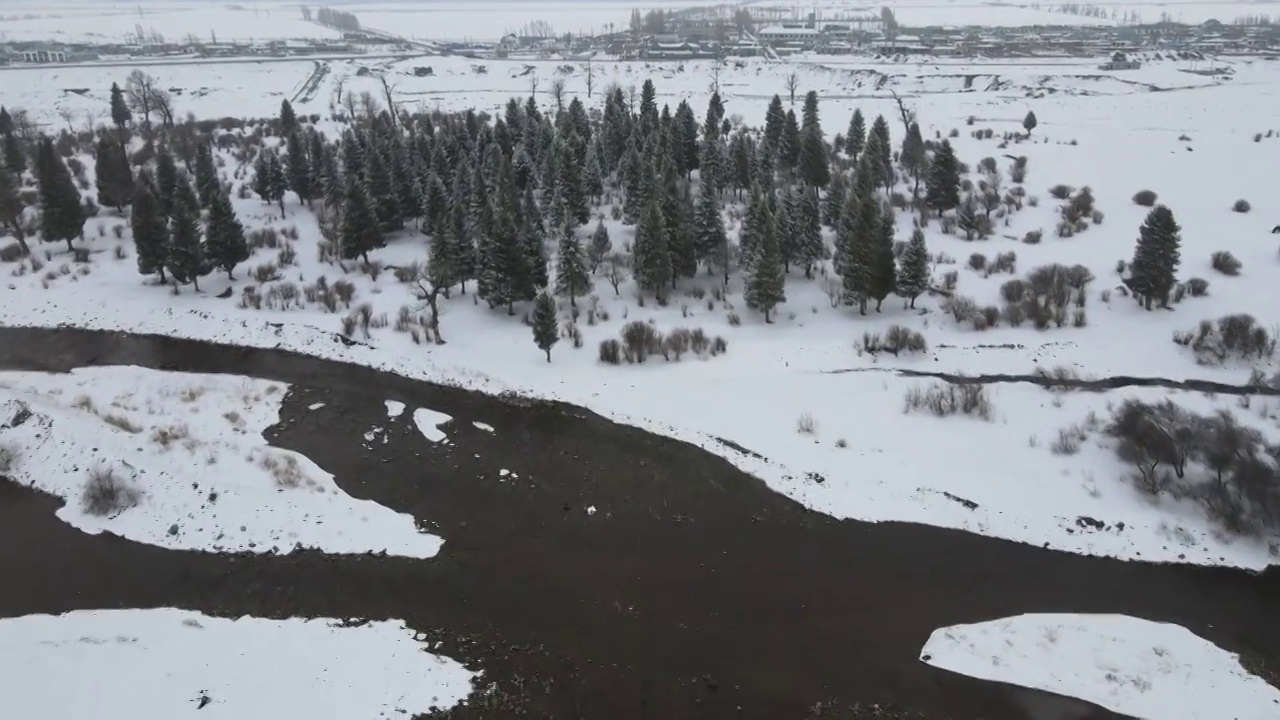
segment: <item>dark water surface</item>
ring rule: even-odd
[[[841,521],[807,510],[702,449],[607,421],[579,407],[506,400],[287,353],[83,330],[0,329],[0,369],[63,371],[79,366],[125,364],[182,371],[242,374],[291,383],[279,425],[266,433],[273,444],[305,454],[329,472],[346,492],[411,514],[446,541],[440,555],[428,561],[301,552],[283,556],[229,556],[159,549],[110,536],[87,536],[54,518],[58,500],[9,483],[0,483],[0,617],[94,608],[172,606],[225,615],[397,618],[443,642],[443,651],[482,673],[493,689],[449,717],[611,720],[707,718],[908,717],[965,720],[1076,720],[1117,717],[1087,704],[936,671],[917,660],[920,648],[934,628],[1031,612],[1112,612],[1177,623],[1224,647],[1275,666],[1280,660],[1280,574],[1132,563],[1078,556],[921,525]],[[411,420],[415,406],[451,414],[447,444],[429,443]],[[399,419],[387,420],[384,400],[400,400],[409,407]],[[387,429],[387,444],[365,442],[364,433],[376,425]],[[876,715],[872,704],[908,709],[912,714]],[[473,427],[472,420],[493,425],[494,434]]]

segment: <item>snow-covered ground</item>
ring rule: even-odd
[[[414,518],[369,501],[352,498],[339,488],[331,475],[301,454],[268,446],[261,432],[277,422],[286,385],[246,377],[173,373],[130,367],[94,367],[63,374],[0,372],[0,425],[7,424],[24,404],[33,415],[15,427],[0,429],[0,443],[15,456],[6,476],[67,500],[58,514],[62,520],[88,533],[108,532],[161,547],[226,552],[290,552],[300,547],[335,553],[385,552],[396,555],[427,559],[438,553],[442,540],[417,528]],[[82,496],[91,473],[109,470],[136,498],[136,505],[100,514],[89,513]]]
[[[1250,375],[1248,365],[1200,366],[1170,335],[1226,313],[1253,312],[1265,328],[1278,322],[1274,297],[1276,198],[1265,190],[1280,156],[1280,137],[1261,137],[1280,90],[1280,69],[1274,63],[1237,61],[1228,82],[1187,73],[1184,63],[1158,60],[1132,73],[1106,73],[1064,63],[1022,68],[996,63],[858,66],[816,65],[802,76],[800,91],[818,89],[827,136],[843,131],[854,108],[888,117],[896,146],[901,130],[889,88],[919,88],[903,99],[918,115],[927,137],[950,134],[963,162],[995,157],[1008,186],[1008,154],[1028,157],[1027,194],[1040,202],[1012,213],[989,240],[970,242],[928,226],[929,249],[956,262],[935,266],[935,282],[954,270],[958,291],[982,305],[999,304],[1000,285],[1014,275],[985,274],[966,267],[970,254],[1016,253],[1018,276],[1048,263],[1083,264],[1097,277],[1088,291],[1087,328],[973,330],[940,311],[939,298],[924,297],[911,312],[891,297],[879,315],[832,308],[824,292],[827,278],[788,277],[786,303],[771,326],[741,305],[741,279],[735,276],[728,301],[708,300],[712,279],[689,279],[668,308],[637,304],[633,284],[623,283],[619,295],[597,277],[595,325],[580,317],[583,349],[562,340],[546,364],[520,319],[474,306],[471,295],[446,301],[441,326],[449,345],[423,347],[391,329],[374,330],[366,346],[345,347],[331,341],[342,319],[316,304],[246,310],[235,300],[213,299],[229,282],[214,275],[175,297],[136,274],[126,220],[104,213],[87,229],[94,260],[79,269],[58,245],[41,248],[41,270],[12,265],[0,290],[0,318],[11,324],[52,325],[65,322],[296,350],[490,391],[512,389],[582,404],[604,414],[690,440],[729,458],[790,497],[836,517],[924,522],[1079,552],[1150,560],[1263,567],[1273,560],[1261,542],[1222,539],[1200,510],[1166,499],[1154,505],[1129,488],[1130,469],[1090,441],[1075,455],[1055,455],[1048,449],[1060,431],[1106,414],[1125,397],[1164,397],[1154,390],[1056,396],[1027,386],[994,386],[992,422],[902,414],[904,393],[925,383],[882,373],[827,374],[830,370],[907,368],[967,373],[1025,373],[1061,367],[1085,377],[1116,375],[1199,377],[1240,384]],[[1170,311],[1145,312],[1116,293],[1115,261],[1130,258],[1145,210],[1129,199],[1145,187],[1157,192],[1183,225],[1182,276],[1209,279],[1208,297],[1189,298]],[[297,286],[344,277],[357,285],[356,305],[368,302],[376,315],[419,310],[413,295],[387,271],[376,279],[316,260],[317,222],[291,195],[286,217],[255,199],[235,201],[248,227],[297,228],[297,263],[284,282]],[[390,63],[402,99],[423,91],[444,110],[496,108],[531,85],[523,63],[430,58],[437,76],[411,80],[403,74],[415,63]],[[727,356],[616,367],[597,362],[596,345],[635,319],[651,319],[661,331],[696,326],[729,342]],[[701,116],[710,90],[710,64],[597,63],[596,89],[615,81],[629,87],[652,75],[662,104],[688,98]],[[745,62],[726,65],[719,82],[730,115],[758,126],[769,96],[784,92],[788,65]],[[1059,203],[1046,194],[1055,183],[1090,187],[1106,220],[1071,238],[1055,237]],[[923,332],[931,351],[919,358],[859,355],[853,346],[865,331],[880,332],[895,323]],[[408,230],[374,256],[389,267],[425,258],[427,242]],[[237,98],[176,98],[178,112],[224,116]],[[1276,401],[1256,399],[1241,417],[1274,439]],[[1226,249],[1243,261],[1242,275],[1226,277],[1209,268],[1210,253]],[[1028,109],[1040,118],[1032,140],[999,148],[1001,134],[1018,131]],[[377,82],[346,66],[332,73],[358,92]],[[111,75],[100,69],[93,103],[104,114]],[[768,456],[769,462],[740,455],[712,439],[718,435]],[[1230,399],[1175,396],[1202,409],[1231,407]],[[280,102],[277,96],[251,102],[243,114],[271,114]],[[635,229],[608,222],[615,249],[630,241]],[[963,87],[967,73],[1014,79]],[[246,268],[277,261],[276,250],[261,248]],[[547,88],[557,64],[530,63]],[[570,94],[586,91],[582,67],[568,78]],[[298,112],[328,112],[325,91]],[[1033,229],[1046,232],[1039,245],[1016,242]],[[802,414],[814,418],[814,434],[796,432]],[[908,238],[912,216],[900,214],[898,239]],[[1081,517],[1107,523],[1102,532],[1082,528]],[[1232,213],[1237,198],[1251,201],[1252,213]],[[296,81],[263,84],[264,95]],[[971,137],[982,128],[995,131],[993,140]],[[877,89],[875,77],[889,76],[892,84]]]
[[[297,4],[241,2],[230,4],[213,4],[145,1],[141,3],[115,4],[84,4],[66,1],[40,4],[26,2],[6,3],[0,7],[0,41],[29,41],[123,43],[135,38],[140,28],[147,37],[157,34],[168,42],[179,43],[192,36],[203,42],[256,41],[297,38],[319,39],[340,37],[340,32],[303,20]]]
[[[1280,716],[1280,691],[1241,667],[1239,656],[1222,649],[1179,626],[1120,615],[1026,614],[1015,617],[937,629],[920,652],[922,661],[942,669],[985,680],[997,681],[1081,699],[1128,716],[1152,720],[1270,720]]]
[[[58,616],[34,615],[0,620],[0,716],[11,718],[94,718],[100,720],[135,720],[142,718],[217,720],[270,720],[286,717],[355,720],[407,717],[456,706],[468,695],[473,674],[454,660],[429,652],[400,621],[383,621],[344,627],[340,621],[321,619],[270,620],[248,617],[231,620],[178,609],[78,610]]]

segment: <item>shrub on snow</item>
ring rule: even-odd
[[[142,494],[130,481],[117,475],[113,467],[105,465],[90,468],[81,495],[81,504],[86,513],[97,516],[104,516],[120,512],[134,507],[140,502]]]
[[[1248,213],[1251,209],[1251,205],[1246,199],[1239,199],[1232,205],[1232,210],[1237,213]]]
[[[1200,364],[1222,364],[1233,358],[1245,360],[1270,358],[1275,352],[1276,341],[1266,329],[1258,325],[1253,317],[1247,314],[1237,314],[1222,317],[1216,322],[1208,320],[1202,321],[1196,330],[1174,333],[1175,343],[1192,349]]]
[[[1133,196],[1132,201],[1136,204],[1143,207],[1152,207],[1156,204],[1157,196],[1155,192],[1148,190],[1141,190]]]
[[[985,386],[980,384],[955,384],[944,382],[939,382],[927,388],[916,387],[909,390],[905,398],[905,411],[910,412],[931,412],[940,417],[945,417],[958,414],[975,416],[985,420],[990,420],[992,415],[992,407],[985,391]]]
[[[1211,264],[1214,269],[1226,275],[1231,276],[1238,275],[1243,264],[1228,251],[1217,251],[1212,254],[1211,259]]]

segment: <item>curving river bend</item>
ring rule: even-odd
[[[0,483],[0,617],[77,609],[172,606],[228,615],[400,618],[442,643],[442,651],[483,672],[493,691],[448,715],[455,718],[761,719],[890,717],[967,720],[1080,720],[1116,716],[1083,703],[952,675],[917,661],[919,649],[934,628],[1030,612],[1113,612],[1177,623],[1229,650],[1280,663],[1280,574],[1142,564],[1071,555],[950,530],[908,524],[841,521],[807,510],[702,449],[607,421],[579,407],[496,398],[295,354],[97,331],[0,328],[0,369],[65,371],[78,366],[124,364],[180,371],[242,374],[291,383],[279,425],[267,432],[271,443],[303,453],[333,474],[344,491],[417,516],[446,540],[440,556],[426,561],[370,556],[228,556],[166,550],[75,530],[53,517],[58,500],[9,483]],[[363,432],[385,423],[388,398],[451,414],[450,445],[428,443],[408,422],[395,426],[391,443],[364,448]],[[904,714],[874,715],[872,704],[904,709]],[[498,482],[500,468],[512,469],[520,478]],[[472,427],[472,420],[494,426],[494,434]]]

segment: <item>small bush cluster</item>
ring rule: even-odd
[[[1251,209],[1251,205],[1246,199],[1238,199],[1232,206],[1233,212],[1240,213],[1248,213]]]
[[[118,475],[111,465],[97,465],[88,470],[86,481],[81,494],[81,504],[84,511],[90,515],[101,516],[122,512],[138,505],[143,494],[132,482]]]
[[[1222,317],[1216,321],[1205,320],[1194,330],[1174,333],[1174,342],[1194,351],[1198,364],[1223,364],[1232,359],[1246,360],[1271,358],[1276,349],[1276,339],[1249,314],[1236,314]]]
[[[1212,254],[1211,259],[1211,265],[1217,271],[1229,276],[1238,276],[1243,264],[1228,251],[1217,251]]]
[[[916,387],[909,390],[905,398],[905,412],[930,412],[940,417],[945,417],[960,414],[978,417],[984,420],[991,420],[993,408],[985,391],[985,386],[980,384],[958,384],[939,382],[927,388]]]
[[[927,349],[927,342],[921,333],[899,325],[893,325],[886,330],[883,336],[879,334],[866,332],[859,343],[855,345],[859,353],[865,352],[873,355],[882,352],[886,352],[898,357],[902,353],[924,353]]]
[[[1156,203],[1158,195],[1154,192],[1149,190],[1141,190],[1132,197],[1132,201],[1136,204],[1143,207],[1153,207]]]
[[[1280,447],[1267,445],[1257,430],[1240,424],[1233,414],[1225,410],[1209,416],[1195,414],[1169,401],[1157,404],[1148,404],[1130,399],[1115,410],[1105,432],[1116,441],[1115,450],[1118,458],[1135,466],[1134,484],[1142,491],[1155,496],[1165,495],[1198,503],[1212,519],[1233,533],[1275,536],[1280,529],[1280,476],[1275,459],[1280,456]]]
[[[1087,322],[1084,311],[1087,300],[1087,287],[1094,279],[1092,273],[1082,265],[1068,266],[1053,264],[1036,268],[1024,279],[1015,279],[1002,284],[1001,295],[1005,305],[1000,314],[1001,318],[1011,326],[1016,328],[1028,320],[1040,331],[1052,326],[1062,328],[1069,322],[1076,327],[1083,327]]]
[[[618,365],[624,361],[629,364],[642,364],[651,357],[660,355],[667,361],[679,361],[687,354],[692,353],[700,358],[713,357],[727,353],[727,342],[720,336],[710,337],[700,328],[675,328],[664,336],[651,324],[641,321],[632,321],[623,326],[620,339],[607,339],[601,342],[599,348],[599,360],[607,364]]]

